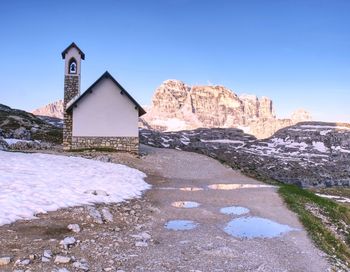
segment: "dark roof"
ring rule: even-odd
[[[65,59],[65,56],[69,49],[72,49],[70,48],[74,47],[78,50],[80,55],[82,56],[80,57],[84,60],[85,59],[85,55],[79,47],[73,42],[62,52],[62,59]]]
[[[91,93],[92,89],[102,80],[106,78],[108,78],[112,80],[119,88],[121,91],[121,95],[125,95],[124,94],[134,103],[135,107],[135,109],[138,109],[139,115],[140,116],[144,115],[146,112],[137,102],[118,82],[112,77],[108,71],[107,71],[98,79],[82,94],[65,110],[67,111],[71,111],[74,106],[85,96],[90,93]]]

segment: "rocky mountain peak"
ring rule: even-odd
[[[31,112],[35,115],[53,117],[63,119],[63,100],[59,100],[52,103],[46,105]]]
[[[288,126],[300,121],[310,120],[310,115],[305,111],[299,111],[294,115],[293,119],[277,119],[273,107],[273,101],[267,97],[263,97],[259,98],[255,95],[249,95],[245,94],[239,96],[230,89],[224,86],[218,85],[200,85],[190,86],[182,81],[173,79],[164,81],[156,90],[153,96],[152,105],[148,112],[143,118],[150,128],[166,131],[186,129],[224,127],[230,128],[239,127],[244,129],[259,138],[265,138],[271,136],[274,132],[283,127]]]

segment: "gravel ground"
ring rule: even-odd
[[[127,154],[103,154],[89,153],[75,154],[91,158],[127,164],[148,174],[147,181],[154,186],[142,198],[119,204],[105,205],[98,205],[94,208],[88,207],[76,207],[40,215],[38,220],[22,221],[0,227],[0,257],[12,257],[9,264],[0,266],[0,271],[147,271],[315,271],[328,271],[329,267],[324,254],[314,247],[294,214],[288,210],[276,192],[275,188],[253,188],[230,190],[212,190],[207,187],[211,184],[241,184],[262,185],[258,181],[248,178],[208,157],[196,154],[173,150],[159,149],[143,146],[140,159]],[[226,224],[234,218],[240,216],[220,214],[220,208],[233,205],[243,206],[250,210],[248,215],[262,217],[298,229],[274,238],[239,238],[228,235],[223,230]],[[192,220],[198,224],[194,230],[178,231],[169,230],[163,227],[170,220],[175,219]],[[191,209],[178,208],[170,205],[175,201],[197,201],[201,206]],[[78,224],[81,231],[75,232],[66,228],[70,224]],[[181,187],[197,187],[203,189],[198,191],[182,191]],[[0,258],[0,264],[7,261]]]

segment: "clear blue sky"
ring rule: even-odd
[[[60,52],[74,40],[85,53],[86,58],[82,65],[82,92],[107,69],[142,105],[149,105],[155,88],[163,81],[170,78],[182,80],[189,84],[219,84],[230,88],[238,94],[249,93],[272,98],[279,117],[287,116],[296,108],[306,108],[319,120],[350,121],[350,0],[168,0],[54,1],[2,0],[0,4],[0,50],[1,54],[0,77],[0,102],[16,108],[30,110],[63,97],[63,63]]]

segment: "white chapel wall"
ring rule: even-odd
[[[113,83],[111,79],[107,78],[101,81],[93,88],[93,92],[82,98],[82,99],[73,110],[73,136],[108,137],[138,137],[138,111],[135,107],[134,103],[125,95],[120,94],[121,90]]]

